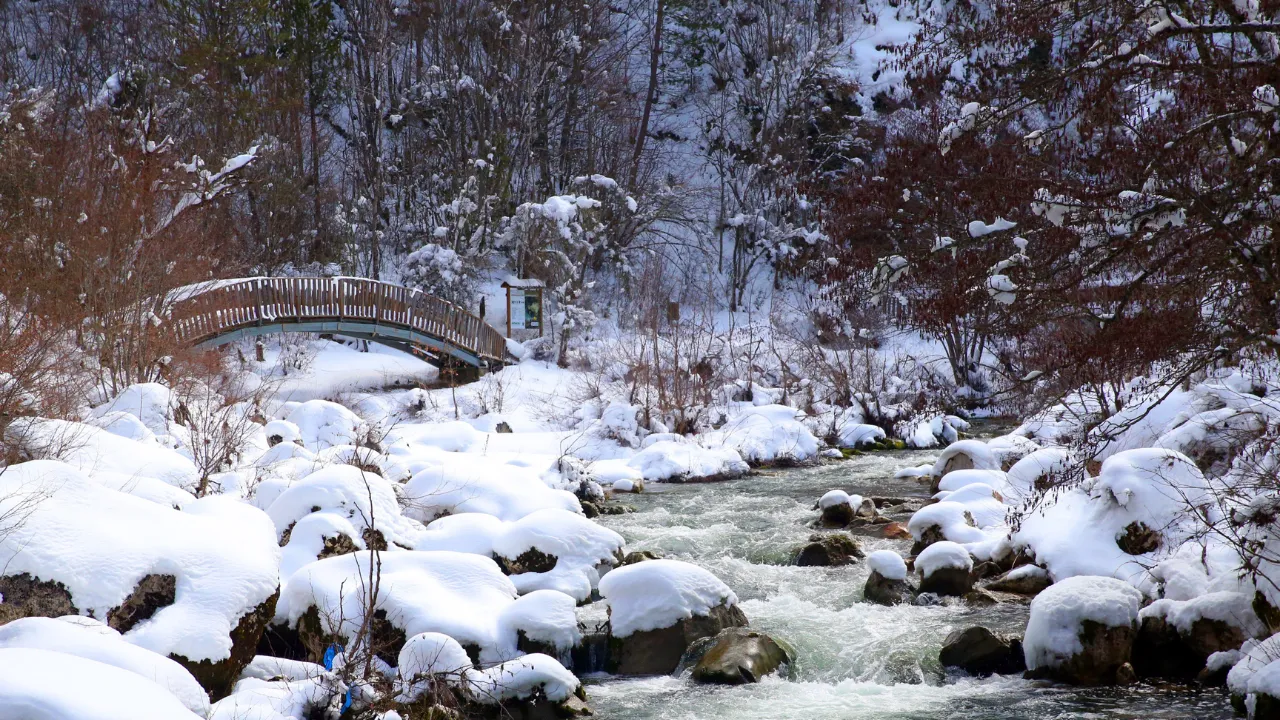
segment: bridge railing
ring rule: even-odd
[[[505,337],[477,316],[452,303],[407,287],[360,278],[285,277],[281,278],[258,278],[212,283],[206,288],[192,289],[174,302],[171,312],[171,322],[180,340],[194,344],[240,328],[277,322],[360,321],[409,328],[443,341],[484,359],[502,361],[506,355]]]

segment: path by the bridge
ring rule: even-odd
[[[509,360],[504,335],[475,315],[450,302],[404,286],[361,278],[337,277],[258,277],[213,282],[177,291],[169,315],[179,339],[193,345],[211,347],[244,337],[286,332],[331,333],[372,341],[423,355],[426,350],[436,361],[459,363],[478,368],[496,368]]]

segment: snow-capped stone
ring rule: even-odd
[[[1131,585],[1111,577],[1077,576],[1058,582],[1042,592],[1032,601],[1026,634],[1023,641],[1028,671],[1034,675],[1082,685],[1101,685],[1116,682],[1118,670],[1129,662],[1138,627],[1138,613],[1144,596]]]

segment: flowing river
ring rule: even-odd
[[[932,720],[1165,719],[1223,720],[1233,717],[1225,691],[1169,685],[1103,689],[1076,689],[1003,676],[981,680],[943,671],[937,652],[950,630],[981,624],[997,632],[1023,633],[1029,608],[1022,602],[973,609],[962,605],[884,607],[860,601],[868,571],[864,564],[833,568],[804,568],[787,565],[792,555],[814,531],[807,525],[818,516],[813,504],[825,492],[836,487],[866,496],[925,497],[929,489],[911,480],[892,480],[895,469],[930,461],[937,454],[914,451],[866,455],[817,467],[771,471],[721,484],[649,486],[653,492],[623,499],[639,512],[599,519],[626,538],[629,550],[649,550],[706,567],[733,588],[753,626],[788,642],[798,655],[790,678],[768,677],[757,685],[735,687],[705,687],[677,677],[635,679],[591,678],[588,690],[597,719],[606,720]],[[906,555],[910,542],[859,536],[863,550],[892,549]]]

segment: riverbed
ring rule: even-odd
[[[1168,685],[1104,689],[1074,689],[1007,676],[979,680],[942,669],[937,652],[950,631],[974,625],[1021,635],[1027,621],[1028,605],[1016,602],[978,608],[962,605],[882,607],[860,601],[868,571],[864,564],[835,568],[801,568],[787,564],[814,531],[808,524],[817,517],[814,502],[827,490],[838,488],[865,496],[928,497],[928,488],[911,479],[892,479],[895,469],[931,461],[936,453],[909,451],[869,454],[813,467],[768,471],[724,483],[650,486],[651,493],[624,497],[638,512],[599,519],[625,537],[629,550],[649,550],[710,569],[736,592],[752,626],[790,643],[798,658],[788,677],[769,677],[757,685],[729,688],[700,686],[678,677],[636,679],[588,678],[591,704],[600,720],[933,720],[1166,719],[1225,720],[1233,716],[1225,691]],[[859,536],[864,552],[890,548],[906,556],[911,542]]]

